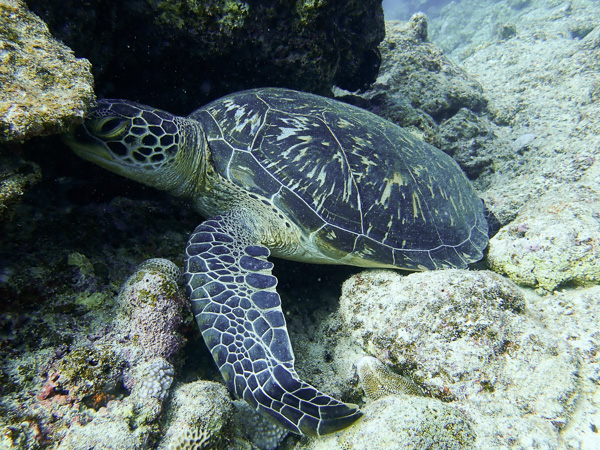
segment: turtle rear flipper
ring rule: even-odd
[[[294,369],[294,358],[279,297],[275,289],[278,280],[271,274],[272,264],[267,259],[270,250],[256,242],[253,232],[245,222],[243,213],[236,211],[224,216],[218,216],[199,225],[191,236],[186,249],[186,282],[194,314],[204,339],[230,390],[238,396],[291,432],[314,436],[335,432],[348,426],[363,415],[356,405],[343,403],[321,392],[299,379]]]

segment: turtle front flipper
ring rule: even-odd
[[[273,264],[267,260],[269,250],[256,242],[251,229],[244,221],[244,214],[234,212],[224,216],[218,216],[199,225],[191,236],[186,249],[186,282],[194,314],[204,339],[230,390],[257,410],[269,416],[283,427],[294,433],[316,436],[334,432],[349,426],[363,415],[356,405],[343,403],[321,392],[299,379],[294,369],[294,358],[279,297],[275,289],[278,280],[271,274]]]

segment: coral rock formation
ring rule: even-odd
[[[65,131],[70,124],[82,120],[85,110],[94,99],[91,66],[87,60],[75,58],[71,50],[51,36],[46,25],[36,16],[28,11],[21,0],[1,0],[0,5],[0,87],[0,141],[21,140],[35,136]]]
[[[246,2],[238,0],[201,1],[151,0],[140,2],[110,2],[95,0],[86,2],[57,0],[28,0],[29,6],[47,22],[53,32],[78,53],[92,61],[100,95],[104,97],[131,98],[178,113],[188,113],[208,100],[251,87],[282,86],[318,93],[328,93],[334,84],[353,90],[366,88],[376,77],[379,63],[378,43],[384,38],[383,11],[379,0],[354,1],[340,0],[304,1],[271,0]]]
[[[180,277],[179,269],[170,261],[162,259],[150,259],[138,267],[136,271],[125,283],[119,295],[120,313],[117,320],[122,328],[122,332],[143,349],[145,356],[149,358],[156,356],[168,358],[176,352],[183,343],[182,337],[177,331],[183,320],[183,315],[187,307],[187,302],[184,296],[179,293],[177,281]]]
[[[551,448],[559,442],[559,432],[568,422],[581,389],[578,358],[568,341],[547,330],[534,318],[525,313],[525,299],[516,286],[495,273],[484,271],[443,270],[402,276],[392,271],[369,271],[354,276],[344,284],[340,306],[344,328],[363,349],[396,368],[410,370],[412,378],[427,392],[441,400],[446,400],[477,419],[475,429],[481,448],[505,446],[510,442],[520,442],[523,447],[536,440]]]

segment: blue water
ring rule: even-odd
[[[430,17],[436,16],[438,11],[444,6],[452,2],[452,0],[383,0],[384,15],[386,20],[408,20],[414,13],[423,12]]]

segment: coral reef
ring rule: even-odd
[[[68,432],[65,437],[58,446],[58,449],[65,450],[88,450],[92,448],[98,448],[110,450],[142,450],[148,448],[147,434],[141,429],[132,430],[128,422],[128,417],[118,416],[99,417],[90,423],[83,426],[77,423],[71,425]]]
[[[82,120],[85,110],[94,99],[91,66],[87,60],[75,58],[71,50],[51,36],[46,25],[36,16],[28,11],[21,0],[1,0],[0,5],[0,87],[0,161],[0,228],[13,218],[24,193],[42,179],[39,165],[26,160],[16,143],[32,137],[65,131],[70,125]]]
[[[17,207],[20,203],[23,197],[24,192],[41,180],[41,173],[39,165],[24,160],[9,149],[0,149],[0,227],[13,218]]]
[[[27,0],[29,7],[44,19],[54,34],[77,52],[92,62],[99,95],[103,97],[129,98],[185,115],[208,101],[232,92],[254,87],[282,86],[318,93],[328,93],[334,84],[353,90],[366,88],[376,77],[380,59],[377,46],[384,36],[383,12],[380,1],[333,0],[303,1],[272,0],[257,2],[226,0],[196,2],[176,0],[151,0],[143,2],[107,2],[100,0],[88,1],[83,7],[79,1]]]
[[[342,319],[353,340],[360,342],[363,350],[398,368],[408,371],[425,392],[451,403],[478,420],[474,430],[481,448],[507,445],[511,441],[526,446],[533,440],[553,447],[559,440],[558,433],[567,423],[575,407],[575,401],[580,390],[579,366],[576,354],[565,339],[561,339],[524,313],[525,299],[516,286],[494,273],[483,271],[444,270],[402,276],[390,271],[369,271],[354,276],[344,284],[340,306]]]
[[[173,357],[183,342],[179,330],[183,323],[183,301],[177,285],[179,270],[170,261],[153,259],[143,263],[124,285],[118,302],[111,302],[105,297],[102,303],[108,309],[102,314],[94,310],[100,303],[89,301],[90,295],[79,306],[91,310],[95,317],[86,333],[73,336],[71,331],[77,327],[75,320],[60,322],[65,316],[58,316],[53,323],[47,317],[27,325],[39,330],[42,320],[57,328],[52,335],[48,329],[40,333],[41,348],[20,353],[17,348],[5,345],[15,356],[14,364],[2,359],[2,372],[15,388],[9,390],[3,385],[3,399],[0,403],[3,418],[0,425],[5,430],[12,430],[9,446],[19,441],[32,448],[52,442],[61,442],[61,448],[146,448],[159,432],[158,421],[174,375],[174,367],[164,358]],[[74,285],[84,290],[97,287],[89,260],[80,253],[71,253],[68,260],[82,272],[84,283]],[[4,329],[14,328],[13,322],[18,318],[4,315]],[[27,387],[31,394],[22,397],[17,387]],[[27,427],[19,431],[16,425],[26,423]],[[129,324],[122,317],[130,317]]]
[[[253,410],[247,402],[241,400],[237,400],[233,402],[235,408],[234,417],[234,421],[246,438],[257,448],[261,450],[275,450],[288,434],[288,431],[266,419],[264,416]]]
[[[43,135],[65,131],[70,124],[82,120],[85,110],[94,99],[93,82],[90,63],[84,59],[76,59],[70,49],[52,38],[45,24],[36,16],[28,11],[21,0],[1,0],[0,5],[0,93],[0,142],[11,140],[22,140],[39,135]]]
[[[141,383],[138,383],[138,395],[144,398],[153,397],[162,400],[166,397],[173,381],[174,369],[172,365],[167,361],[160,359],[158,359],[142,365],[138,369],[138,371],[145,375],[136,377],[142,379]]]
[[[401,283],[398,276],[365,274],[353,278],[344,291],[344,321],[336,311],[339,285],[352,271],[343,268],[302,266],[282,261],[276,267],[300,375],[335,395],[358,402],[363,394],[350,367],[365,353],[375,355],[394,371],[410,375],[433,398],[388,396],[366,405],[360,428],[378,424],[373,434],[354,429],[311,445],[363,448],[395,435],[397,427],[424,432],[428,408],[460,432],[459,442],[434,431],[450,447],[599,448],[600,440],[599,288],[593,260],[597,246],[599,111],[600,14],[598,2],[585,0],[461,0],[461,9],[452,4],[426,22],[418,15],[408,26],[389,24],[390,35],[381,48],[384,60],[380,77],[386,89],[356,102],[405,125],[460,159],[483,192],[486,202],[506,227],[492,241],[488,263],[517,282],[541,289],[518,289],[495,275],[454,272],[411,275]],[[149,448],[161,442],[175,389],[168,387],[171,365],[176,388],[191,380],[218,378],[190,319],[182,319],[189,346],[162,358],[184,341],[179,330],[160,345],[139,346],[136,330],[126,320],[144,304],[121,304],[116,294],[137,263],[157,254],[179,263],[186,239],[200,219],[158,194],[98,173],[57,150],[58,144],[47,139],[3,147],[0,175],[0,221],[14,217],[0,232],[0,448]],[[157,53],[140,45],[114,61],[111,46],[131,45],[130,30],[113,28],[124,16],[116,13],[123,7],[139,7],[144,2],[95,2],[89,2],[61,30],[83,48],[91,42],[101,93],[131,97],[167,107],[172,102],[185,114],[221,89],[234,90],[257,80],[253,66],[234,54],[234,64],[203,62],[199,43],[220,45],[217,35],[227,41],[251,16],[242,2],[154,2],[162,29],[175,24],[177,8],[223,7],[225,14],[213,15],[209,38],[191,44],[176,33],[161,36]],[[182,417],[183,437],[169,441],[192,446],[206,440],[243,449],[277,444],[265,429],[266,443],[238,428],[237,412],[217,432],[188,426]],[[406,60],[419,49],[431,72],[459,92],[446,92],[433,82],[415,88],[418,96],[394,87],[418,82],[422,75],[385,62],[391,59]],[[333,75],[302,67],[302,55],[288,60],[268,45],[260,49],[284,67],[299,67],[307,87]],[[188,60],[169,77],[155,68],[168,58],[168,46],[175,46]],[[317,20],[325,2],[295,2],[297,22]],[[16,49],[7,34],[20,22],[0,26],[0,59]],[[195,402],[221,398],[227,410],[227,393],[219,386]],[[20,3],[0,0],[2,19]],[[183,33],[198,33],[186,26],[195,18],[191,13],[179,21]],[[173,286],[163,281],[174,275],[153,275],[154,285]],[[140,63],[139,54],[148,55],[150,67],[127,69]],[[17,66],[0,64],[0,78]],[[63,9],[81,7],[81,2],[60,2]],[[267,64],[274,77],[292,77]],[[35,163],[25,162],[21,148],[35,156]],[[251,429],[262,430],[245,411]],[[150,76],[150,83],[140,82],[142,69]],[[110,86],[104,73],[114,77],[118,84]],[[409,56],[395,56],[407,44]],[[40,9],[49,8],[50,2],[36,2]],[[197,64],[197,72],[182,69]]]
[[[600,26],[597,1],[581,0],[572,3],[541,0],[530,0],[516,9],[512,1],[487,2],[484,8],[478,0],[464,0],[462,9],[447,7],[431,27],[431,38],[485,87],[490,118],[501,127],[496,129],[497,145],[488,149],[494,161],[493,171],[478,181],[485,190],[482,195],[487,205],[504,225],[512,221],[526,204],[532,203],[563,186],[568,190],[577,185],[590,186],[598,193],[600,125],[595,118],[600,116],[600,85],[597,74],[600,69]],[[509,22],[517,27],[516,36],[499,41],[497,31]],[[526,146],[520,145],[524,138],[531,142]],[[557,217],[543,212],[546,218]],[[520,223],[512,223],[512,229]]]
[[[234,410],[226,388],[222,384],[205,381],[198,381],[176,386],[167,404],[164,422],[166,431],[157,448],[164,449],[206,448],[209,446],[217,448],[222,445],[226,429],[229,425]],[[193,446],[201,442],[199,447]]]
[[[600,307],[600,285],[588,288],[566,289],[551,294],[539,295],[529,289],[526,295],[528,307],[550,331],[562,339],[567,340],[577,352],[580,360],[580,392],[576,409],[571,415],[561,434],[566,446],[573,448],[581,447],[595,448],[600,440],[597,424],[599,423],[598,414],[598,387],[600,383],[600,333],[600,319],[596,313]]]

